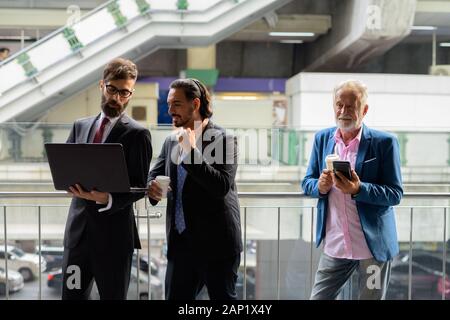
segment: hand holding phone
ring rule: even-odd
[[[349,161],[333,161],[333,169],[335,174],[337,170],[338,171],[344,175],[347,179],[351,181],[352,179],[351,166]]]

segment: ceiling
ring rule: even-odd
[[[323,35],[329,34],[333,28],[333,15],[337,14],[336,9],[337,2],[342,0],[294,0],[280,9],[267,15],[262,19],[250,25],[226,39],[226,41],[301,43],[314,42]],[[15,52],[50,33],[61,26],[70,13],[67,8],[74,4],[74,0],[16,0],[12,1],[0,0],[0,46],[7,46]],[[437,26],[436,33],[437,42],[450,42],[450,0],[433,1],[429,0],[417,0],[414,25],[427,26]],[[403,39],[401,43],[431,43],[433,31],[412,31],[409,35]],[[82,13],[86,12],[102,4],[106,0],[81,0],[76,2]],[[272,32],[304,32],[313,33],[313,36],[299,36],[293,37],[268,35]],[[25,38],[24,43],[20,41],[22,34]],[[28,14],[32,18],[26,18]],[[38,18],[39,13],[42,17]]]

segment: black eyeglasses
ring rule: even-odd
[[[112,85],[108,84],[105,86],[106,88],[107,93],[113,96],[119,93],[119,96],[123,98],[129,98],[132,94],[134,92],[134,88],[133,91],[132,91],[125,89],[119,89]]]

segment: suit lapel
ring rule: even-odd
[[[359,146],[357,157],[355,165],[355,170],[358,176],[361,177],[362,167],[363,161],[365,158],[366,154],[371,142],[371,136],[370,129],[368,129],[364,124],[362,128],[363,131],[361,135],[361,140]]]
[[[176,140],[172,140],[170,145],[168,157],[169,157],[170,167],[170,171],[169,169],[170,174],[170,178],[172,182],[173,190],[176,190],[177,182],[177,167],[176,163],[172,160],[172,154],[179,154],[179,146],[177,141]]]
[[[336,143],[334,137],[334,132],[336,131],[331,131],[330,134],[325,150],[325,154],[323,156],[323,168],[326,168],[326,164],[325,159],[327,155],[335,153],[334,152],[335,145]]]
[[[96,125],[96,122],[100,116],[100,114],[90,119],[86,122],[86,127],[81,130],[81,132],[80,141],[83,143],[89,143],[89,139],[92,135],[93,131],[95,132],[96,128],[95,123]]]

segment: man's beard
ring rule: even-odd
[[[128,104],[128,102],[126,103],[122,106],[114,101],[107,101],[106,97],[102,94],[101,107],[105,115],[109,117],[114,118],[119,116],[123,113],[126,108]]]
[[[337,127],[343,131],[348,132],[355,130],[358,126],[358,124],[359,124],[357,120],[353,120],[349,121],[339,120],[337,117],[336,122]]]
[[[178,128],[187,126],[192,120],[193,118],[194,111],[192,110],[184,119],[179,116],[178,117],[178,123],[173,123],[175,127],[177,127]]]

